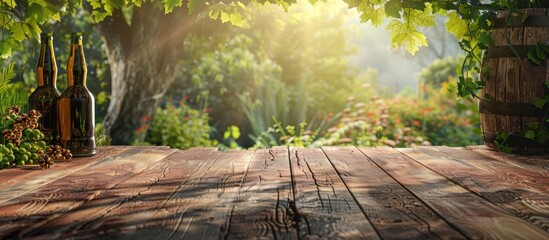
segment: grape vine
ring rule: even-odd
[[[7,109],[7,113],[5,119],[5,125],[0,127],[2,137],[0,140],[0,169],[8,168],[18,166],[38,164],[43,169],[49,168],[53,164],[55,160],[60,160],[69,161],[73,158],[69,150],[65,149],[58,145],[49,145],[43,140],[44,134],[38,128],[38,120],[41,116],[40,112],[31,109],[28,114],[22,113],[19,106],[14,106]]]

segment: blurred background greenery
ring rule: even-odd
[[[166,145],[183,149],[195,146],[214,146],[222,148],[269,147],[283,145],[314,147],[326,145],[341,145],[409,147],[419,145],[437,145],[460,146],[482,144],[476,102],[457,98],[447,90],[449,82],[455,82],[456,65],[459,61],[457,42],[437,27],[425,30],[433,44],[420,50],[418,55],[410,57],[400,49],[391,49],[386,32],[359,23],[359,14],[340,1],[333,0],[312,5],[301,0],[285,11],[279,6],[266,6],[261,9],[248,8],[245,25],[241,27],[215,22],[201,30],[186,36],[181,47],[185,49],[185,55],[180,58],[177,77],[163,96],[154,114],[137,119],[131,144],[145,144]],[[100,130],[111,99],[111,75],[103,41],[87,11],[81,9],[62,17],[60,21],[50,21],[44,31],[53,32],[58,68],[58,89],[63,90],[66,86],[65,71],[69,36],[72,31],[86,32],[85,47],[88,68],[88,86],[96,98],[96,120]],[[15,104],[25,106],[27,97],[36,86],[35,66],[39,45],[37,41],[25,41],[15,47],[11,57],[0,64],[0,110]],[[436,19],[443,24],[445,19]],[[149,79],[156,82],[163,79]]]

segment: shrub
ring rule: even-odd
[[[172,102],[168,101],[164,108],[157,108],[154,119],[147,117],[141,120],[142,124],[140,128],[136,129],[137,132],[146,132],[145,141],[152,144],[159,145],[166,145],[174,148],[185,149],[197,146],[217,146],[217,141],[209,139],[212,128],[208,123],[209,117],[208,115],[209,109],[205,107],[203,110],[191,109],[183,100],[176,105]]]

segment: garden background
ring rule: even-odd
[[[313,5],[301,1],[285,10],[279,6],[267,6],[260,8],[248,8],[241,27],[204,18],[200,29],[186,36],[181,46],[175,45],[170,47],[186,49],[178,65],[176,80],[162,97],[161,103],[154,114],[139,118],[130,144],[166,145],[183,149],[195,146],[215,146],[223,149],[230,148],[270,147],[280,145],[309,146],[342,145],[407,147],[417,145],[437,145],[460,146],[482,144],[476,101],[458,98],[448,90],[455,81],[457,65],[460,61],[458,42],[443,30],[447,18],[436,18],[437,26],[422,29],[427,35],[431,44],[412,56],[403,49],[393,49],[383,26],[375,28],[368,23],[361,23],[359,13],[339,1],[331,0]],[[53,32],[58,69],[58,88],[62,91],[66,86],[66,68],[69,34],[74,31],[84,31],[85,53],[89,69],[87,85],[96,97],[96,115],[98,144],[109,144],[101,126],[111,100],[111,77],[104,44],[93,23],[93,16],[83,9],[77,9],[74,13],[61,17],[59,21],[49,20],[44,30]],[[15,104],[25,106],[27,98],[36,86],[35,65],[40,43],[30,38],[12,46],[12,55],[2,60],[0,82],[0,109],[3,115],[5,108]],[[133,105],[139,103],[128,101],[123,104]],[[151,83],[163,80],[150,78]],[[138,52],[144,49],[132,49]]]

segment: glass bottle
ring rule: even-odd
[[[95,117],[94,98],[92,94],[88,89],[86,85],[87,69],[82,41],[82,33],[71,33],[71,44],[67,67],[67,73],[68,87],[60,96],[57,101],[58,119],[58,133],[61,146],[70,150],[74,157],[78,157],[91,156],[96,154],[95,138],[94,139]]]
[[[37,88],[33,91],[29,97],[28,102],[30,109],[38,110],[42,115],[38,122],[39,124],[38,128],[44,135],[44,140],[49,144],[56,144],[56,113],[55,100],[60,96],[60,92],[57,88],[56,84],[57,78],[57,68],[53,44],[53,37],[51,33],[43,33],[40,35],[41,45],[38,61],[36,69],[37,75]]]

